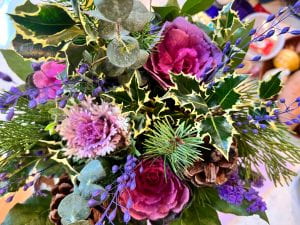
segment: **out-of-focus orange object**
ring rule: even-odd
[[[1,211],[0,216],[0,222],[1,224],[4,220],[7,214],[11,208],[18,203],[21,203],[25,201],[32,195],[32,193],[31,189],[30,189],[26,191],[20,190],[16,193],[14,198],[12,202],[8,203],[6,203],[6,198],[11,195],[9,195],[5,197],[0,198],[0,207]]]

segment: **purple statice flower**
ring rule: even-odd
[[[259,188],[263,187],[264,183],[264,177],[262,176],[258,176],[258,177],[254,179],[251,183],[252,186],[258,188]]]
[[[117,202],[121,193],[128,188],[130,188],[130,190],[134,190],[136,186],[136,182],[135,180],[136,174],[135,170],[137,165],[137,158],[128,154],[126,162],[122,168],[116,165],[112,166],[112,172],[115,173],[119,172],[121,174],[117,177],[116,181],[112,184],[107,185],[104,190],[94,190],[92,194],[92,198],[88,202],[88,207],[94,207],[101,204],[105,201],[109,200],[109,203],[98,222],[95,224],[100,225],[106,224],[105,222],[107,219],[107,222],[113,224],[113,221],[116,217],[117,211],[119,206]],[[123,221],[126,225],[131,219],[129,211],[133,205],[132,199],[128,199],[125,206],[121,206],[124,213],[123,217]]]
[[[226,183],[218,187],[218,192],[221,199],[224,200],[229,203],[235,205],[241,205],[244,199],[245,189],[244,190],[244,185],[242,181],[239,177],[237,173],[234,173]]]
[[[41,70],[41,65],[42,67],[43,62],[33,62],[31,65],[31,66],[34,71],[38,71]]]
[[[86,97],[85,100],[69,109],[65,109],[66,118],[62,122],[57,128],[58,131],[63,138],[63,139],[67,141],[67,154],[77,156],[81,158],[90,157],[104,156],[112,152],[118,148],[121,148],[129,145],[129,138],[130,134],[129,129],[129,125],[127,119],[121,114],[121,110],[117,106],[104,102],[100,105],[94,104],[91,97]]]
[[[251,213],[255,213],[265,211],[267,210],[266,203],[261,199],[263,198],[259,197],[255,199],[250,205],[247,209],[248,212]]]

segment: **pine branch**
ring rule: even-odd
[[[289,135],[284,126],[280,124],[276,124],[276,129],[269,128],[262,130],[257,134],[248,133],[246,134],[240,131],[240,133],[237,137],[239,152],[243,165],[246,169],[246,173],[249,175],[253,169],[256,173],[260,173],[260,166],[264,165],[269,178],[276,184],[279,183],[281,186],[283,181],[288,184],[296,173],[287,167],[291,164],[298,164],[300,161],[300,148],[293,144],[291,139]],[[236,129],[240,129],[237,126]]]
[[[202,139],[196,136],[197,131],[187,124],[181,123],[175,130],[167,120],[162,122],[157,122],[154,126],[154,130],[152,130],[152,134],[147,135],[147,138],[144,145],[146,149],[146,155],[153,157],[157,157],[162,156],[167,159],[175,173],[181,177],[185,169],[193,165],[197,161],[201,160],[201,149],[203,149],[202,145]]]

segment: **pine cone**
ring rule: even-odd
[[[103,211],[99,208],[101,207],[97,207],[95,208],[91,208],[91,213],[88,219],[91,225],[95,225],[100,219],[102,215],[101,211],[102,212]]]
[[[238,155],[237,146],[232,146],[229,153],[229,161],[216,149],[213,148],[211,144],[208,146],[213,150],[208,150],[203,152],[203,161],[198,161],[191,167],[186,170],[184,174],[196,186],[211,186],[220,185],[226,182],[230,176],[233,171],[237,168]]]
[[[54,223],[56,225],[61,225],[61,219],[59,215],[58,214],[58,207],[63,198],[73,192],[73,184],[71,180],[68,175],[65,174],[60,177],[58,183],[52,188],[51,193],[53,197],[50,205],[50,210],[49,217],[50,221]]]

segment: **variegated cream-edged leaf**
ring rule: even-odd
[[[209,94],[206,100],[207,103],[210,107],[221,106],[224,110],[232,108],[232,106],[236,104],[241,96],[236,89],[242,82],[248,78],[248,75],[230,75],[220,79],[214,87],[213,90],[209,90]]]
[[[35,44],[41,44],[43,47],[52,46],[56,47],[71,40],[80,35],[85,35],[84,31],[77,26],[73,26],[67,29],[61,31],[53,35],[43,35],[35,36],[33,32],[30,31],[19,25],[16,25],[16,30],[17,34],[19,34],[25,39],[30,40]]]
[[[85,45],[77,45],[71,42],[66,46],[65,47],[65,53],[68,63],[68,67],[67,72],[69,75],[76,71],[76,69],[81,61],[83,57],[83,52],[86,50],[87,46]]]
[[[132,126],[134,137],[136,137],[141,134],[145,132],[147,130],[151,124],[151,120],[148,115],[147,113],[140,113],[134,114],[136,113],[131,113],[130,116],[132,124]]]
[[[71,17],[66,10],[56,5],[41,5],[38,12],[20,15],[10,15],[16,24],[18,24],[31,31],[36,35],[52,35],[62,31],[71,27],[75,25],[75,21]]]
[[[234,128],[230,122],[229,119],[224,116],[212,116],[210,115],[201,121],[198,128],[201,135],[204,136],[206,135],[210,137],[210,141],[214,147],[222,153],[227,160],[229,156],[229,151],[231,146],[233,142]]]
[[[139,87],[137,72],[135,70],[134,74],[128,83],[106,94],[105,95],[109,97],[113,98],[114,102],[118,104],[122,105],[123,111],[128,112],[132,112],[136,113],[143,107],[144,103],[148,101],[149,99],[149,92],[144,89]]]
[[[281,72],[278,72],[269,79],[270,80],[265,81],[261,81],[259,85],[259,97],[262,99],[267,99],[272,97],[278,94],[282,88],[282,82],[280,78],[280,76]]]
[[[22,35],[17,35],[15,39],[12,42],[14,48],[16,52],[26,59],[43,60],[54,59],[58,60],[64,57],[64,53],[60,50],[63,48],[63,44],[60,44],[60,45],[56,47],[52,46],[43,47],[42,44],[35,44],[30,40],[23,39]]]
[[[171,87],[170,90],[176,90],[182,94],[182,95],[191,94],[192,92],[199,93],[200,91],[200,85],[198,81],[196,80],[194,76],[182,74],[171,74],[171,79],[174,84],[174,87]]]

